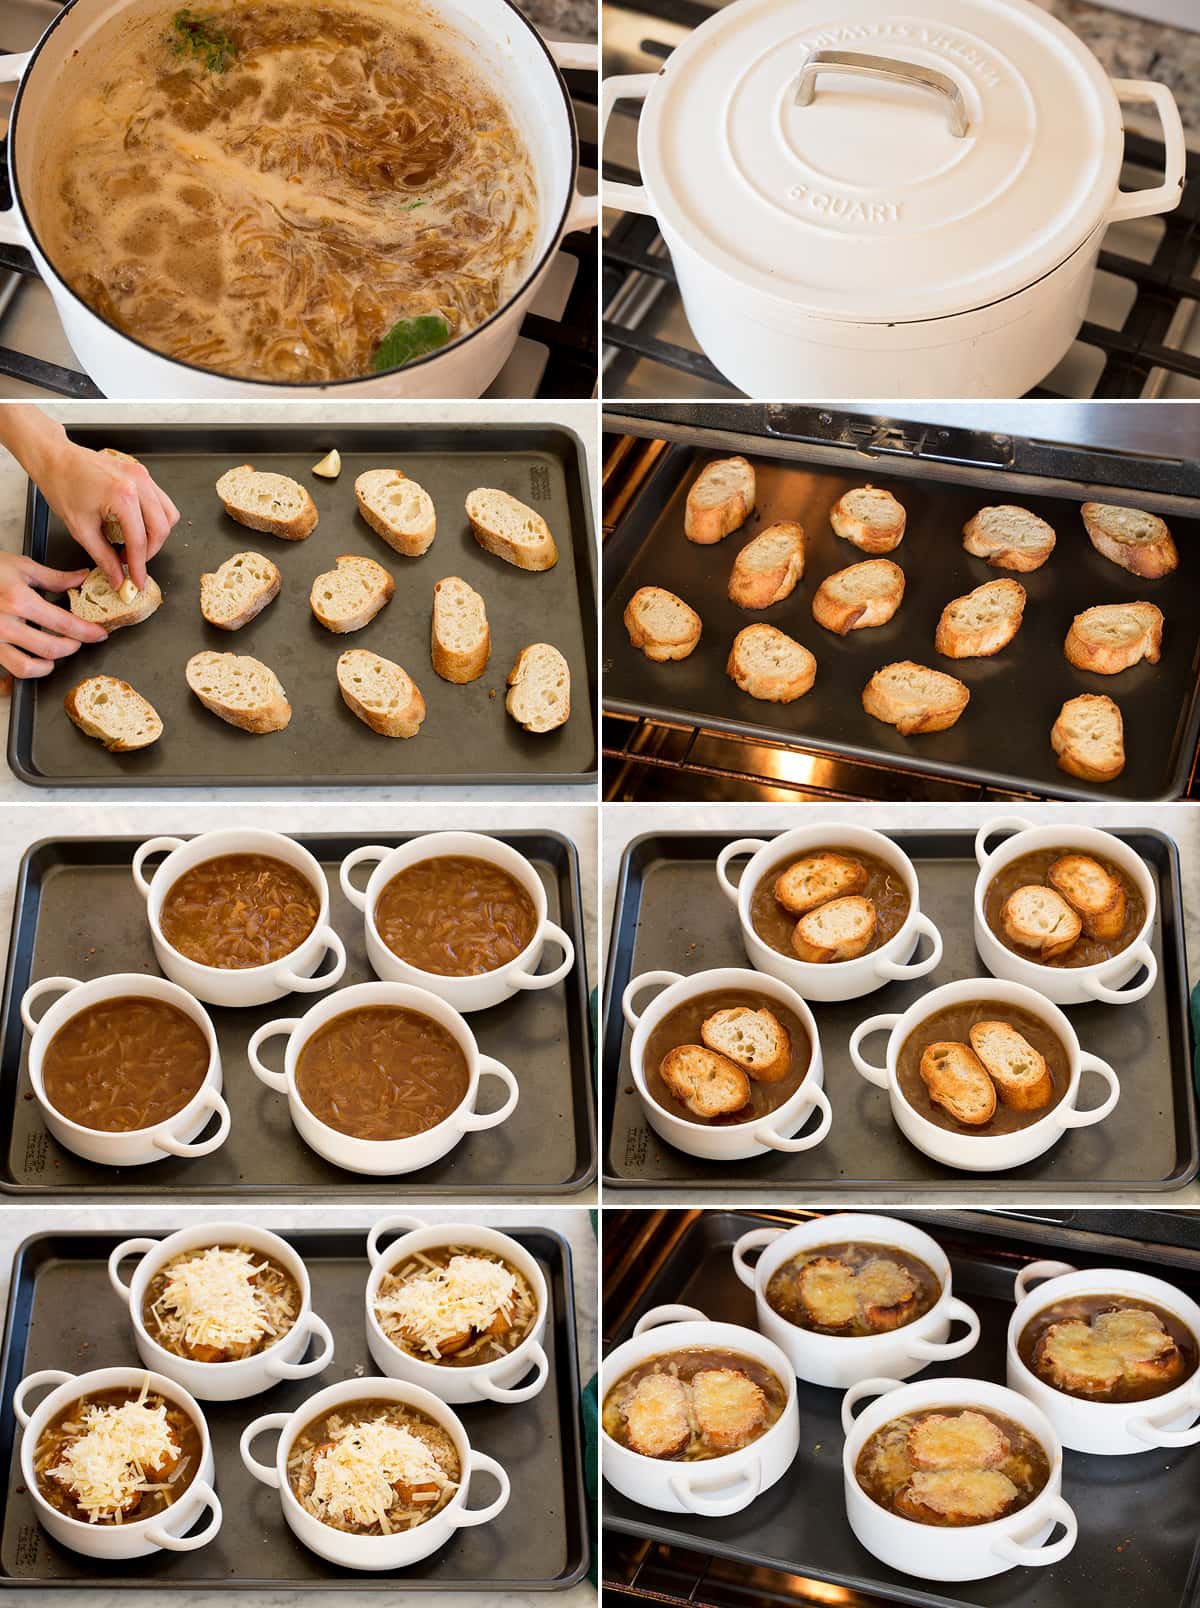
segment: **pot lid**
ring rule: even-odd
[[[647,100],[638,134],[643,179],[659,219],[698,254],[748,287],[825,318],[881,323],[933,318],[986,305],[1031,284],[1069,257],[1101,222],[1116,192],[1124,146],[1117,94],[1094,57],[1062,24],[1021,0],[737,0],[699,27],[668,59]]]

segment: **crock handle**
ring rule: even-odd
[[[1036,1567],[1057,1564],[1071,1552],[1077,1542],[1078,1528],[1075,1512],[1061,1496],[1055,1496],[1049,1505],[1044,1516],[1039,1517],[1039,1526],[1048,1516],[1065,1529],[1065,1535],[1051,1545],[1029,1546],[1010,1536],[999,1536],[992,1544],[993,1551],[1000,1557],[1013,1564]]]
[[[762,1480],[761,1460],[756,1458],[710,1495],[692,1485],[691,1480],[698,1476],[681,1473],[673,1474],[669,1480],[670,1489],[684,1507],[695,1514],[707,1517],[723,1517],[738,1512],[755,1499],[761,1490]]]
[[[644,100],[659,77],[657,72],[609,77],[601,85],[601,98],[599,144],[602,157],[605,134],[610,118],[617,102],[623,99]],[[610,182],[602,182],[601,193],[603,204],[624,211],[654,216],[648,193],[643,186]]]
[[[1130,1419],[1126,1425],[1128,1432],[1149,1447],[1184,1447],[1200,1444],[1200,1419],[1186,1429],[1174,1430],[1161,1427],[1148,1417]],[[1183,1410],[1200,1411],[1200,1388],[1193,1375],[1193,1383],[1189,1400]],[[1181,1416],[1181,1409],[1177,1407],[1168,1412],[1171,1419]]]
[[[535,1378],[526,1385],[507,1387],[496,1384],[485,1374],[478,1380],[478,1387],[482,1394],[491,1400],[500,1403],[517,1403],[532,1399],[541,1392],[547,1381],[549,1370],[549,1363],[546,1353],[540,1344],[536,1344],[530,1349],[529,1358],[536,1370]]]
[[[943,941],[939,930],[929,917],[918,911],[914,925],[919,936],[926,936],[930,941],[931,951],[924,959],[901,963],[883,957],[876,962],[876,972],[888,980],[920,978],[933,971],[940,964],[943,953]]]
[[[332,971],[316,976],[303,977],[288,970],[281,971],[278,977],[279,983],[293,991],[306,993],[322,991],[335,985],[344,974],[347,961],[345,946],[340,936],[330,925],[320,930],[326,954],[331,953],[336,957]]]
[[[633,1330],[634,1338],[650,1329],[668,1323],[695,1321],[708,1322],[707,1316],[697,1308],[680,1304],[665,1304],[651,1309],[639,1319]]]
[[[356,888],[350,881],[350,872],[362,863],[370,861],[379,862],[391,853],[390,849],[377,845],[363,845],[351,851],[341,863],[339,871],[339,880],[342,891],[349,902],[360,911],[366,911],[366,893]]]
[[[225,1142],[231,1127],[231,1114],[227,1104],[219,1092],[212,1090],[203,1104],[219,1116],[218,1130],[208,1139],[203,1141],[181,1141],[168,1134],[154,1140],[155,1146],[174,1156],[185,1158],[201,1157],[213,1153]]]
[[[119,1265],[129,1257],[136,1255],[140,1258],[160,1245],[161,1241],[151,1238],[131,1238],[121,1242],[110,1255],[107,1266],[110,1283],[114,1290],[123,1301],[128,1301],[131,1297],[131,1286],[124,1283],[119,1276]]]
[[[750,1289],[755,1289],[757,1284],[756,1269],[745,1261],[746,1252],[763,1247],[771,1243],[786,1231],[781,1228],[762,1228],[748,1231],[736,1241],[731,1253],[735,1273],[742,1283]]]
[[[973,1349],[978,1340],[981,1328],[979,1317],[973,1309],[955,1296],[947,1302],[946,1312],[951,1322],[959,1321],[967,1325],[967,1333],[957,1339],[937,1342],[915,1337],[909,1339],[907,1349],[912,1358],[926,1361],[939,1360],[950,1360],[964,1356]]]
[[[1083,1111],[1073,1108],[1058,1111],[1058,1124],[1065,1129],[1091,1126],[1105,1119],[1116,1106],[1120,1097],[1120,1084],[1114,1071],[1107,1063],[1086,1052],[1081,1052],[1080,1057],[1081,1074],[1089,1070],[1099,1075],[1108,1085],[1109,1093],[1100,1106]]]
[[[664,970],[643,973],[628,984],[622,996],[622,1010],[627,1024],[632,1031],[636,1031],[641,1019],[641,1014],[635,1011],[632,1003],[638,993],[651,986],[669,987],[683,980],[681,974]]]
[[[810,106],[815,98],[817,77],[824,72],[878,79],[912,88],[928,90],[942,101],[951,135],[957,139],[965,138],[970,131],[966,102],[958,85],[951,77],[932,68],[900,59],[859,52],[820,50],[811,53],[799,76],[793,104],[800,109]]]
[[[1078,1270],[1071,1264],[1050,1260],[1040,1260],[1031,1263],[1017,1273],[1014,1283],[1014,1302],[1018,1303],[1025,1298],[1033,1284],[1073,1273]]]
[[[199,1534],[185,1537],[174,1536],[159,1526],[150,1526],[145,1533],[147,1540],[167,1551],[178,1552],[190,1552],[205,1546],[215,1537],[222,1525],[223,1513],[220,1501],[211,1485],[203,1481],[196,1481],[191,1488],[191,1495],[201,1498],[202,1508],[210,1510],[211,1520]]]
[[[858,1382],[848,1389],[843,1398],[841,1408],[841,1418],[844,1435],[849,1436],[855,1422],[855,1408],[869,1397],[876,1397],[900,1388],[902,1381],[886,1377],[871,1377]]]
[[[543,940],[562,948],[564,959],[551,971],[544,974],[536,974],[519,968],[508,974],[508,981],[516,987],[525,990],[539,990],[547,988],[561,981],[573,967],[575,958],[574,944],[568,934],[555,923],[548,921],[544,924]]]
[[[379,1242],[384,1236],[399,1232],[405,1234],[418,1231],[428,1226],[425,1221],[412,1214],[390,1214],[377,1223],[370,1231],[367,1238],[366,1247],[369,1263],[373,1267],[377,1264],[383,1254]]]
[[[468,1488],[474,1475],[481,1472],[490,1474],[496,1481],[500,1488],[499,1494],[493,1502],[481,1509],[468,1509],[465,1505],[454,1514],[455,1527],[474,1527],[488,1522],[497,1517],[507,1505],[511,1494],[511,1488],[508,1474],[496,1460],[472,1447],[470,1452],[469,1465],[465,1483]]]
[[[170,853],[184,847],[184,840],[170,836],[159,836],[142,843],[134,853],[131,869],[132,877],[136,887],[144,900],[148,900],[150,893],[150,880],[143,873],[143,866],[148,858],[159,853]]]
[[[0,213],[0,243],[17,246],[28,250],[31,243],[29,235],[22,221],[18,209],[14,206],[10,211]],[[0,55],[0,83],[16,83],[22,76],[32,53]]]
[[[243,1431],[239,1441],[239,1450],[243,1463],[250,1474],[261,1483],[275,1489],[281,1488],[277,1467],[263,1464],[251,1455],[249,1448],[260,1435],[269,1431],[285,1428],[292,1414],[285,1412],[274,1412],[260,1417],[249,1424]]]
[[[735,906],[739,898],[739,888],[730,879],[727,872],[731,860],[747,855],[752,856],[767,846],[766,840],[744,838],[727,844],[719,853],[716,864],[716,875],[722,890]]]
[[[1146,974],[1142,981],[1133,988],[1112,989],[1098,979],[1088,979],[1084,981],[1085,990],[1099,1001],[1107,1004],[1118,1005],[1138,1002],[1146,996],[1155,985],[1158,975],[1158,966],[1156,957],[1148,944],[1143,941],[1135,947],[1133,952]]]
[[[877,1032],[892,1031],[901,1018],[899,1014],[893,1013],[869,1018],[854,1029],[849,1044],[850,1057],[856,1069],[863,1078],[877,1087],[886,1089],[888,1085],[888,1075],[886,1067],[879,1067],[867,1061],[861,1052],[861,1045],[866,1038]]]
[[[813,1087],[806,1118],[813,1108],[821,1112],[821,1119],[817,1127],[812,1133],[797,1137],[783,1135],[771,1126],[769,1121],[752,1130],[751,1136],[774,1150],[785,1153],[799,1153],[816,1147],[828,1136],[832,1122],[832,1110],[828,1097],[821,1087]]]
[[[491,1076],[504,1083],[509,1092],[506,1101],[495,1111],[483,1114],[473,1111],[463,1111],[457,1119],[465,1133],[493,1128],[503,1123],[516,1107],[519,1099],[519,1087],[515,1076],[507,1066],[491,1057],[480,1055],[479,1068],[480,1077]]]
[[[599,51],[596,45],[582,42],[545,40],[545,44],[560,71],[579,70],[595,74],[599,69]],[[598,194],[587,195],[577,190],[573,195],[564,226],[565,232],[589,231],[598,228],[600,203]]]
[[[301,1018],[285,1018],[266,1023],[255,1031],[247,1047],[247,1058],[254,1073],[265,1085],[279,1093],[287,1093],[288,1087],[286,1073],[276,1072],[265,1066],[258,1055],[262,1045],[270,1038],[285,1035],[290,1036],[300,1024]]]
[[[999,816],[991,819],[980,828],[976,836],[974,847],[977,863],[982,867],[993,851],[987,847],[987,840],[996,832],[1017,833],[1033,829],[1034,823],[1027,819],[1015,816]]]
[[[1162,185],[1131,192],[1119,192],[1107,216],[1108,223],[1169,212],[1179,204],[1186,176],[1187,154],[1184,130],[1178,106],[1169,88],[1165,84],[1149,81],[1114,79],[1112,85],[1119,102],[1151,103],[1157,111],[1162,128],[1165,148],[1165,176]]]
[[[50,1385],[55,1388],[76,1378],[71,1372],[55,1369],[36,1371],[21,1380],[14,1391],[13,1411],[22,1429],[28,1426],[30,1416],[25,1407],[25,1398],[29,1390],[46,1385]]]
[[[299,1379],[311,1377],[323,1371],[333,1359],[335,1347],[332,1334],[327,1323],[314,1312],[310,1312],[307,1322],[307,1335],[304,1349],[315,1335],[321,1344],[317,1355],[308,1360],[291,1363],[272,1359],[265,1370],[272,1378]]]
[[[32,984],[26,991],[21,1000],[20,1011],[22,1022],[31,1036],[36,1033],[39,1023],[33,1016],[31,1007],[42,995],[52,991],[66,993],[81,986],[80,980],[62,976],[44,978]]]

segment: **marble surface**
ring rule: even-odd
[[[597,40],[598,24],[597,6],[594,0],[519,0],[520,9],[545,37],[553,40],[566,39],[591,42]]]
[[[1086,43],[1112,77],[1155,80],[1167,85],[1176,97],[1188,135],[1200,138],[1200,33],[1131,16],[1082,0],[1051,0],[1047,8]],[[1195,27],[1200,30],[1200,6],[1196,7]]]

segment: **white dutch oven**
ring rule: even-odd
[[[1066,27],[1026,0],[736,0],[682,38],[658,72],[610,79],[603,85],[601,134],[618,100],[643,100],[637,142],[642,185],[605,184],[605,205],[654,217],[668,245],[687,315],[698,342],[731,382],[749,394],[773,399],[880,396],[1020,396],[1042,379],[1066,353],[1082,322],[1104,231],[1112,222],[1169,211],[1179,204],[1187,159],[1179,111],[1162,84],[1108,79],[1094,56]],[[1164,182],[1144,191],[1121,193],[1122,102],[1151,102],[1162,121],[1166,150]]]
[[[989,979],[966,979],[934,989],[901,1014],[878,1015],[859,1024],[850,1038],[850,1055],[856,1069],[868,1082],[888,1091],[892,1114],[900,1130],[917,1148],[946,1165],[967,1171],[994,1172],[1023,1165],[1049,1150],[1067,1130],[1090,1126],[1106,1119],[1118,1102],[1121,1087],[1111,1066],[1082,1049],[1070,1022],[1058,1007],[1033,990],[1017,984]],[[927,1018],[946,1007],[969,1001],[994,1001],[998,1007],[1015,1006],[1040,1018],[1061,1041],[1069,1061],[1068,1089],[1062,1100],[1038,1120],[1010,1133],[989,1135],[945,1129],[917,1112],[900,1089],[897,1074],[898,1054],[910,1034]],[[1097,1073],[1108,1086],[1107,1096],[1098,1107],[1081,1111],[1076,1108],[1083,1071]],[[885,1066],[867,1062],[860,1048],[868,1035],[889,1032]]]
[[[650,1127],[666,1142],[699,1158],[721,1160],[749,1159],[773,1150],[790,1153],[805,1151],[821,1143],[830,1131],[833,1113],[823,1087],[823,1065],[817,1025],[807,1005],[792,989],[772,977],[743,969],[726,968],[702,972],[687,978],[671,971],[653,971],[631,980],[621,1000],[624,1017],[633,1034],[630,1049],[631,1072]],[[751,990],[790,1009],[806,1027],[812,1047],[809,1069],[800,1086],[786,1101],[758,1121],[717,1125],[681,1118],[665,1110],[648,1092],[643,1064],[645,1048],[651,1032],[668,1013],[697,995],[729,989]],[[640,1014],[633,1008],[636,997],[650,986],[664,989]],[[817,1128],[802,1138],[795,1137],[815,1108],[821,1114]]]
[[[497,1460],[472,1448],[460,1420],[434,1394],[411,1384],[387,1378],[351,1379],[318,1392],[290,1414],[279,1412],[262,1416],[245,1428],[240,1440],[240,1454],[248,1471],[260,1482],[279,1491],[284,1518],[298,1539],[321,1558],[344,1567],[367,1571],[398,1570],[421,1560],[444,1545],[458,1529],[486,1524],[503,1512],[510,1497],[509,1477]],[[287,1477],[287,1462],[294,1441],[305,1427],[339,1405],[366,1399],[384,1399],[412,1406],[436,1422],[453,1440],[462,1471],[458,1490],[439,1513],[410,1530],[386,1536],[351,1535],[324,1524],[305,1510],[292,1492]],[[489,1473],[500,1487],[500,1495],[486,1507],[468,1510],[466,1504],[470,1483],[477,1473]],[[262,1433],[280,1429],[274,1465],[266,1465],[255,1460],[249,1448]]]
[[[736,906],[746,954],[755,968],[781,980],[807,1000],[838,1001],[860,997],[893,980],[917,979],[934,971],[943,956],[941,933],[919,908],[919,888],[915,870],[909,858],[887,837],[870,829],[848,826],[825,827],[819,826],[794,829],[769,840],[746,838],[728,844],[717,858],[717,878],[725,894]],[[872,855],[897,870],[907,887],[910,903],[903,925],[885,944],[854,959],[826,964],[809,963],[775,950],[758,936],[751,919],[751,898],[762,877],[792,854],[795,858],[832,844]],[[747,854],[752,856],[736,886],[727,875],[730,862]],[[912,960],[922,935],[930,940],[931,951],[923,960]]]
[[[299,1134],[312,1149],[333,1164],[358,1173],[384,1175],[407,1173],[432,1164],[454,1147],[466,1133],[492,1128],[507,1120],[518,1103],[519,1089],[512,1071],[495,1059],[481,1054],[464,1018],[441,1000],[423,990],[399,984],[379,982],[358,985],[340,991],[313,1006],[302,1018],[281,1019],[262,1025],[251,1038],[246,1055],[255,1074],[268,1087],[287,1096],[290,1115]],[[329,1020],[355,1008],[397,1006],[422,1013],[441,1025],[457,1040],[467,1059],[469,1089],[458,1107],[434,1127],[418,1135],[390,1140],[369,1140],[349,1136],[325,1124],[308,1109],[297,1091],[295,1079],[299,1054],[310,1037]],[[484,1075],[501,1080],[509,1094],[498,1110],[481,1115],[475,1111],[480,1079]],[[258,1052],[269,1038],[287,1036],[284,1072],[275,1072],[264,1065]]]
[[[32,984],[21,1000],[21,1018],[31,1037],[29,1049],[30,1082],[48,1128],[59,1144],[90,1161],[116,1166],[139,1166],[162,1160],[166,1154],[186,1158],[208,1155],[225,1143],[231,1124],[230,1112],[222,1094],[222,1069],[215,1032],[202,1006],[175,983],[142,974],[114,974],[84,983],[68,977],[47,977]],[[176,1113],[155,1125],[122,1133],[90,1129],[63,1116],[46,1097],[43,1076],[44,1051],[60,1028],[77,1013],[103,1001],[132,995],[163,1000],[179,1009],[200,1027],[208,1043],[210,1060],[204,1081],[193,1097]],[[62,994],[38,1022],[31,1009],[40,996],[52,992]],[[215,1112],[219,1118],[218,1128],[207,1140],[195,1142]]]
[[[218,1006],[245,1007],[270,1003],[292,992],[315,992],[333,986],[345,972],[346,954],[342,941],[329,922],[329,892],[324,872],[314,857],[292,839],[270,831],[235,828],[204,833],[188,841],[173,837],[157,836],[140,845],[132,859],[132,877],[145,902],[155,953],[162,972],[197,998]],[[185,873],[220,855],[255,854],[276,858],[299,871],[319,895],[320,907],[315,928],[295,950],[268,964],[244,968],[221,968],[200,964],[181,954],[168,943],[161,930],[162,905],[173,884]],[[167,858],[147,877],[142,870],[148,857],[167,851]],[[330,952],[334,957],[333,969],[319,977],[312,976]]]
[[[793,1371],[787,1358],[774,1343],[753,1330],[732,1324],[710,1321],[700,1310],[684,1305],[666,1305],[648,1311],[636,1324],[633,1337],[615,1348],[601,1364],[599,1386],[601,1405],[615,1382],[648,1359],[675,1351],[695,1348],[728,1350],[749,1357],[771,1370],[787,1393],[787,1400],[779,1419],[757,1439],[744,1448],[707,1460],[688,1462],[648,1457],[619,1444],[601,1426],[601,1468],[604,1478],[627,1498],[659,1512],[691,1513],[706,1517],[724,1517],[741,1511],[785,1475],[799,1449],[799,1420]]]
[[[116,1246],[108,1260],[109,1280],[121,1301],[127,1306],[139,1355],[147,1367],[176,1381],[198,1399],[212,1401],[240,1400],[271,1388],[278,1380],[309,1378],[321,1372],[333,1360],[334,1344],[328,1325],[312,1310],[310,1281],[303,1261],[285,1240],[266,1230],[235,1222],[183,1229],[163,1239],[133,1237]],[[296,1280],[302,1302],[294,1325],[282,1338],[253,1356],[221,1363],[201,1362],[179,1356],[149,1337],[142,1317],[148,1283],[166,1264],[181,1253],[223,1244],[242,1246],[271,1257]],[[128,1285],[119,1277],[122,1261],[139,1255],[138,1265]],[[300,1361],[314,1336],[320,1342],[317,1355],[305,1362]]]
[[[912,1384],[881,1378],[863,1381],[848,1391],[841,1408],[844,1433],[843,1470],[847,1515],[855,1536],[870,1553],[891,1567],[925,1581],[958,1581],[990,1578],[1017,1566],[1045,1567],[1058,1563],[1072,1551],[1079,1533],[1075,1514],[1062,1496],[1062,1451],[1049,1419],[1036,1407],[1017,1393],[990,1382],[963,1378],[935,1379]],[[870,1435],[893,1419],[912,1412],[950,1407],[986,1409],[1009,1418],[1033,1434],[1047,1454],[1051,1472],[1045,1488],[1026,1508],[994,1521],[955,1528],[924,1525],[883,1508],[863,1491],[855,1475],[857,1460]],[[1058,1524],[1066,1532],[1056,1542],[1045,1544]],[[854,1406],[870,1397],[875,1397],[855,1420]]]
[[[867,1214],[839,1213],[789,1228],[765,1228],[748,1231],[733,1245],[733,1267],[740,1280],[755,1293],[757,1326],[787,1355],[797,1376],[810,1383],[843,1389],[868,1377],[887,1376],[904,1380],[932,1362],[956,1359],[971,1351],[979,1339],[980,1321],[973,1309],[952,1294],[950,1264],[943,1250],[930,1236],[902,1220]],[[767,1284],[778,1269],[795,1255],[846,1241],[903,1249],[925,1263],[938,1279],[942,1290],[931,1309],[912,1323],[883,1334],[850,1337],[815,1333],[785,1320],[767,1303]],[[966,1324],[967,1333],[952,1341],[948,1337],[953,1322]],[[765,1247],[755,1266],[746,1261],[747,1251]]]
[[[541,1342],[549,1309],[549,1297],[543,1273],[535,1259],[515,1239],[485,1227],[466,1223],[427,1225],[417,1218],[402,1214],[385,1217],[368,1234],[367,1251],[372,1267],[366,1290],[365,1303],[368,1349],[382,1373],[424,1387],[450,1405],[487,1400],[503,1403],[520,1403],[539,1395],[548,1380],[549,1362]],[[410,1355],[385,1336],[375,1313],[375,1300],[381,1281],[414,1252],[453,1244],[499,1254],[530,1283],[538,1313],[528,1335],[506,1357],[475,1366],[441,1366]],[[385,1251],[380,1248],[380,1238],[402,1229],[405,1233]],[[520,1383],[533,1368],[534,1379]]]
[[[214,1539],[222,1525],[222,1507],[214,1489],[214,1459],[207,1425],[198,1404],[181,1386],[165,1376],[135,1368],[116,1366],[79,1375],[56,1369],[38,1371],[22,1380],[14,1393],[13,1410],[23,1432],[20,1457],[22,1477],[42,1526],[62,1545],[87,1556],[108,1560],[122,1560],[146,1556],[157,1551],[188,1552],[201,1548]],[[199,1431],[202,1447],[200,1466],[191,1484],[177,1502],[158,1515],[131,1523],[100,1525],[77,1520],[56,1510],[39,1492],[34,1471],[34,1457],[39,1437],[50,1421],[73,1402],[86,1395],[114,1389],[140,1389],[147,1381],[151,1390],[184,1409]],[[26,1398],[31,1390],[52,1384],[56,1386],[31,1413],[26,1409]],[[199,1534],[187,1536],[187,1531],[206,1510],[212,1516]]]
[[[83,367],[108,397],[137,399],[313,397],[476,397],[488,387],[512,351],[523,318],[547,274],[565,232],[597,227],[599,201],[576,191],[580,145],[562,69],[596,69],[598,52],[591,46],[546,43],[510,0],[437,0],[435,11],[507,104],[531,154],[537,174],[540,209],[537,241],[525,281],[488,321],[455,344],[386,374],[332,382],[286,383],[229,378],[165,356],[117,329],[71,292],[42,251],[35,181],[42,127],[53,119],[70,87],[63,69],[94,76],[104,71],[103,57],[96,59],[95,38],[127,6],[129,0],[70,0],[29,55],[0,57],[0,83],[20,82],[9,125],[9,168],[15,207],[0,217],[0,242],[28,249],[54,301],[70,344]]]
[[[1018,1339],[1038,1313],[1062,1300],[1089,1295],[1118,1295],[1145,1301],[1174,1314],[1200,1341],[1200,1306],[1165,1281],[1147,1275],[1115,1269],[1075,1270],[1070,1264],[1046,1261],[1031,1263],[1016,1276],[1014,1290],[1016,1305],[1007,1333],[1007,1384],[1037,1406],[1053,1425],[1064,1446],[1080,1451],[1105,1455],[1128,1455],[1154,1448],[1185,1447],[1200,1443],[1200,1372],[1163,1395],[1140,1402],[1123,1403],[1083,1400],[1051,1387],[1028,1368],[1018,1354]],[[1032,1293],[1030,1285],[1046,1280]]]
[[[440,996],[459,1011],[468,1012],[490,1008],[520,991],[545,989],[561,981],[574,965],[574,946],[569,936],[547,917],[547,901],[543,883],[530,863],[514,849],[492,837],[468,832],[429,833],[394,849],[366,845],[352,851],[340,865],[341,889],[350,903],[363,912],[368,957],[377,976],[386,981],[412,983]],[[532,898],[537,919],[536,933],[524,950],[504,965],[483,975],[457,977],[427,972],[401,959],[380,938],[374,919],[375,906],[385,887],[401,870],[427,859],[451,855],[468,856],[494,863],[514,878]],[[564,951],[562,961],[550,971],[539,976],[535,973],[547,941]],[[377,862],[364,891],[355,888],[349,877],[357,864]]]
[[[992,975],[1029,986],[1060,1005],[1098,1001],[1117,1005],[1137,1002],[1147,995],[1157,982],[1158,964],[1149,941],[1156,915],[1156,888],[1143,862],[1133,850],[1111,833],[1084,827],[1037,826],[1021,817],[999,817],[982,826],[975,840],[975,854],[980,867],[974,891],[974,926],[976,947],[984,964]],[[1111,958],[1085,967],[1047,966],[1012,951],[996,938],[985,919],[984,904],[988,888],[1000,870],[1027,853],[1059,847],[1098,855],[1119,866],[1140,891],[1147,911],[1143,926],[1130,946]],[[987,840],[1000,830],[1016,834],[989,852]],[[1144,968],[1145,974],[1133,988],[1123,987]]]

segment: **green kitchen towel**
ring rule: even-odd
[[[1193,1033],[1194,1053],[1194,1072],[1197,1089],[1200,1090],[1200,982],[1191,995],[1191,1016]]]

